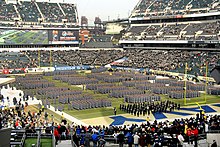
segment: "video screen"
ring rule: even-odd
[[[33,44],[48,44],[48,31],[46,30],[6,30],[0,29],[0,44]]]
[[[78,43],[79,37],[79,31],[77,30],[14,30],[10,30],[0,29],[0,43],[1,45],[20,44],[71,44]]]
[[[49,30],[49,44],[67,44],[65,43],[69,44],[73,43],[78,42],[79,38],[79,32],[74,30]]]

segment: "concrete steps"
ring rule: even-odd
[[[71,140],[63,140],[59,143],[58,144],[56,147],[72,147]]]

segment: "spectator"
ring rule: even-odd
[[[98,141],[98,147],[104,147],[106,142],[103,138],[100,138]]]
[[[56,146],[58,144],[59,136],[60,138],[59,133],[57,127],[55,127],[54,132],[55,140]]]
[[[145,147],[146,145],[146,137],[145,133],[142,133],[139,139],[139,143],[141,147]]]
[[[125,138],[123,131],[120,131],[119,136],[118,134],[117,138],[119,145],[119,147],[123,147],[124,141],[124,136]]]
[[[147,147],[150,147],[151,145],[151,136],[148,132],[146,135],[146,143]]]
[[[212,147],[217,147],[217,144],[215,140],[213,140],[213,142],[211,146]]]
[[[199,146],[198,145],[197,143],[198,137],[198,129],[196,127],[192,126],[192,131],[191,129],[192,134],[191,132],[194,142],[195,142],[195,147]]]
[[[94,132],[92,136],[91,135],[93,143],[93,147],[97,147],[97,144],[99,139],[98,132]]]
[[[73,133],[73,141],[77,147],[79,146],[79,142],[80,140],[79,136],[75,133]]]
[[[179,142],[178,145],[178,147],[183,147],[184,137],[183,138],[182,133],[181,131],[177,137]]]
[[[90,147],[90,145],[91,133],[87,130],[85,134],[85,145],[86,147]]]
[[[129,130],[125,136],[128,140],[127,141],[129,147],[132,147],[133,141],[133,137],[131,132]]]
[[[61,139],[64,139],[65,141],[67,133],[67,129],[65,125],[64,126],[63,122],[60,128],[61,135]]]
[[[140,138],[137,132],[136,132],[134,136],[134,143],[135,147],[138,147],[139,143],[139,140]]]

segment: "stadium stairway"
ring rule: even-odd
[[[59,147],[72,147],[71,140],[63,140],[56,146]]]

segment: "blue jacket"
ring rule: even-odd
[[[128,133],[124,136],[128,139],[127,143],[128,141],[128,145],[130,143],[133,143],[133,137],[131,133],[130,132],[126,132]]]
[[[95,132],[92,136],[92,141],[98,141],[99,139],[99,137]]]

